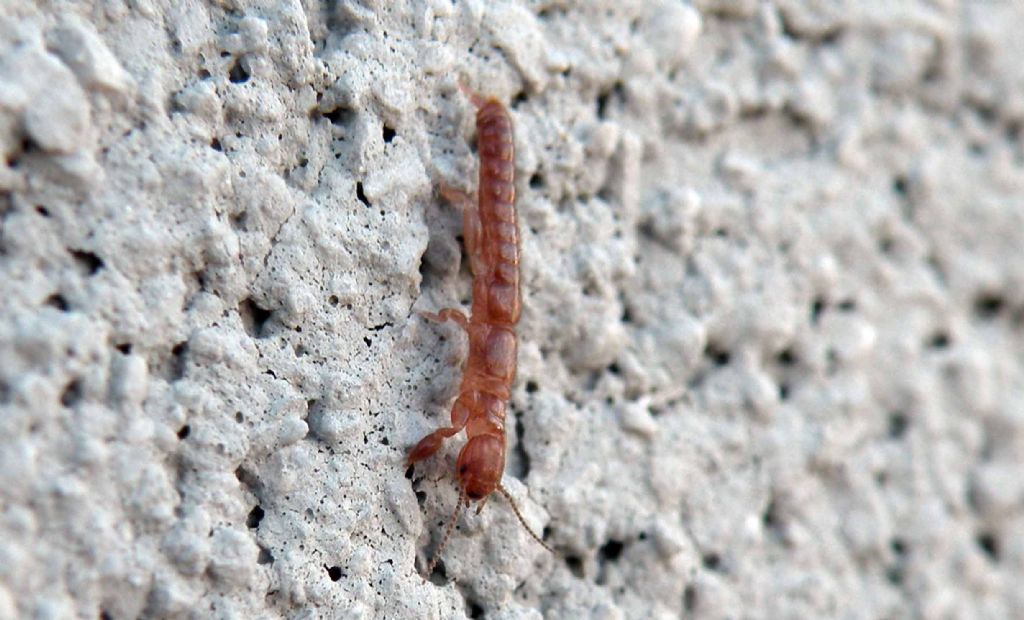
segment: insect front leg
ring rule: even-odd
[[[488,100],[488,98],[479,93],[460,81],[458,84],[459,89],[471,102],[476,108],[481,108]]]
[[[451,414],[451,426],[438,429],[422,438],[410,452],[407,461],[408,466],[431,456],[440,449],[446,439],[460,432],[466,425],[470,416],[470,411],[460,394],[453,407]]]

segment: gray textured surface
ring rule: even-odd
[[[1024,614],[1024,68],[1024,7],[1010,0],[587,2],[21,2],[0,2],[0,422],[0,618],[360,618],[811,618],[1005,618]],[[464,339],[415,313],[468,301],[469,276],[460,259],[460,216],[433,195],[441,179],[468,188],[474,173],[472,109],[455,87],[457,78],[512,104],[517,136],[525,305],[506,483],[559,554],[551,557],[525,535],[501,497],[463,518],[431,583],[419,577],[457,498],[451,472],[458,441],[407,479],[401,460],[410,444],[445,420]]]

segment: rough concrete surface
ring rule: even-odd
[[[0,1],[0,548],[0,618],[1024,618],[1024,141],[1024,5],[1013,0],[706,0],[497,2],[493,1]],[[463,516],[429,581],[420,577],[457,500],[452,464],[462,440],[408,473],[402,462],[410,444],[446,421],[466,342],[455,327],[426,322],[418,312],[469,303],[470,275],[461,254],[461,215],[437,196],[439,182],[472,189],[476,167],[473,109],[458,82],[508,102],[515,123],[524,305],[505,483],[556,554],[532,542],[501,496]]]

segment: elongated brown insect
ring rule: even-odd
[[[477,147],[480,160],[477,205],[470,194],[442,185],[440,194],[463,210],[464,241],[473,275],[471,317],[466,317],[459,309],[446,308],[436,314],[424,313],[423,317],[440,322],[452,320],[468,333],[470,345],[459,392],[451,411],[451,425],[434,431],[422,438],[409,454],[407,464],[411,465],[434,454],[446,439],[466,429],[467,440],[458,457],[456,467],[460,488],[459,500],[441,543],[429,564],[426,575],[431,574],[464,507],[475,501],[483,501],[496,490],[505,496],[519,520],[533,538],[546,549],[551,550],[527,524],[510,494],[501,483],[505,462],[506,437],[505,430],[506,404],[510,396],[516,369],[517,345],[515,328],[520,316],[519,234],[515,202],[512,122],[506,108],[494,98],[485,98],[462,87],[476,108]]]

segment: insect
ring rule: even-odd
[[[490,495],[496,490],[506,497],[520,522],[533,538],[547,550],[552,551],[527,524],[512,497],[501,483],[505,462],[506,437],[505,428],[506,407],[516,370],[517,344],[515,327],[520,317],[521,307],[519,262],[519,233],[515,203],[513,129],[509,113],[497,99],[484,97],[460,85],[476,108],[477,148],[480,160],[477,201],[469,194],[445,185],[439,189],[442,196],[462,209],[465,246],[473,276],[471,313],[468,317],[456,308],[446,308],[435,314],[423,313],[424,318],[438,322],[455,321],[469,336],[469,355],[464,364],[460,389],[451,411],[451,425],[436,430],[423,437],[410,452],[407,461],[409,467],[438,451],[445,440],[466,429],[467,441],[458,456],[456,468],[460,490],[459,500],[440,544],[429,564],[426,575],[432,573],[462,511],[471,502],[480,501],[479,512]]]

